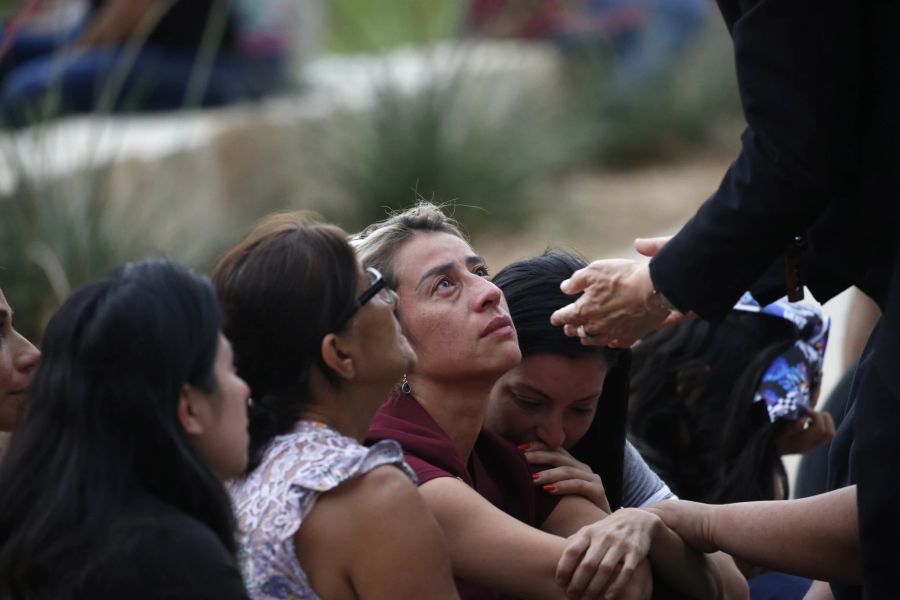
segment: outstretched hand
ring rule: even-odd
[[[564,293],[572,295],[584,292],[576,301],[554,312],[551,316],[551,323],[564,326],[565,335],[580,337],[583,344],[590,345],[629,346],[648,333],[663,326],[672,312],[663,300],[654,291],[650,277],[648,265],[629,260],[611,259],[595,261],[578,271],[560,285]]]
[[[583,345],[629,346],[651,331],[692,318],[693,314],[684,314],[672,308],[663,296],[655,291],[646,263],[620,259],[594,261],[586,267],[577,271],[560,286],[564,293],[572,295],[585,292],[578,300],[554,312],[551,316],[551,324],[563,325],[566,335],[580,337]],[[634,245],[637,251],[644,256],[653,257],[672,237],[636,238]]]
[[[646,257],[653,257],[673,236],[669,236],[667,237],[641,238],[635,239],[634,246],[637,252]]]

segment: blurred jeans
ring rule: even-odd
[[[79,32],[39,33],[19,31],[0,62],[0,111],[4,125],[11,127],[25,126],[36,120],[73,113],[85,113],[97,110],[112,112],[173,110],[188,106],[217,106],[261,97],[285,86],[284,59],[251,59],[218,53],[206,64],[197,63],[198,52],[147,44],[135,50],[127,46],[105,46],[75,51],[70,44]]]

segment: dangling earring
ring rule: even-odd
[[[407,374],[404,373],[401,382],[401,390],[403,394],[409,395],[411,392],[411,388],[408,381]]]

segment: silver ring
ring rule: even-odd
[[[583,324],[576,327],[576,332],[579,338],[591,338],[595,336],[587,332]]]

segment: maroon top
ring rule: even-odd
[[[485,429],[481,430],[467,464],[459,455],[450,437],[411,395],[392,392],[376,413],[368,433],[366,443],[370,444],[383,439],[396,439],[403,447],[405,459],[416,473],[419,485],[439,477],[454,477],[466,483],[502,511],[531,526],[539,527],[555,507],[558,498],[545,493],[535,494],[528,464],[512,444],[500,436]],[[456,578],[457,587],[462,599],[467,600],[502,597],[499,593],[479,585]]]

